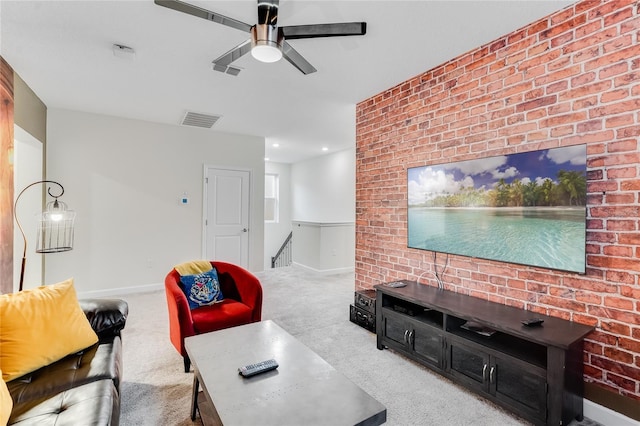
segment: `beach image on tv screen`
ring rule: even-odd
[[[585,273],[586,239],[586,145],[576,145],[451,163],[408,168],[408,247],[413,248],[581,273]]]

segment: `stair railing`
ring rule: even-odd
[[[275,256],[271,257],[271,268],[290,266],[292,262],[292,232],[290,232]]]

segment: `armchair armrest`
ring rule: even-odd
[[[174,268],[165,278],[165,291],[167,300],[170,338],[171,341],[175,347],[183,356],[187,355],[184,346],[184,338],[195,335],[193,320],[186,296],[182,291],[180,287],[180,276]]]
[[[128,305],[126,301],[119,299],[80,299],[79,303],[92,327],[100,339],[102,339],[119,335],[121,331],[125,326],[128,313]]]

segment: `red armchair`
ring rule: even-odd
[[[221,302],[191,310],[186,297],[182,290],[180,282],[180,274],[173,268],[165,278],[165,286],[169,316],[170,339],[175,348],[183,356],[185,372],[190,372],[190,361],[184,347],[184,339],[190,336],[250,323],[261,321],[262,297],[262,287],[258,279],[248,271],[239,266],[225,262],[211,261],[211,265],[216,268],[221,289],[224,298]]]

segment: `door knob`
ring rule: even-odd
[[[248,232],[248,229],[247,228],[243,228],[242,231],[243,232]]]

